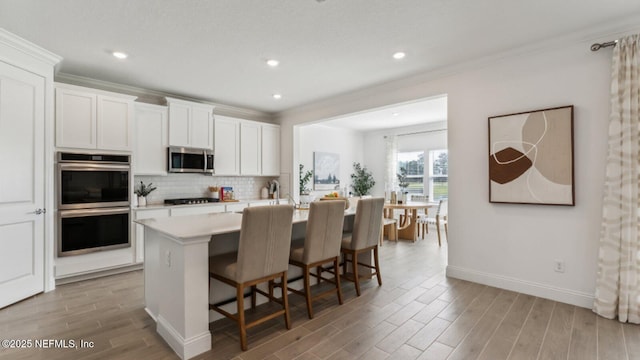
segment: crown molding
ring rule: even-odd
[[[205,100],[183,96],[177,94],[159,91],[121,84],[65,73],[58,73],[54,76],[56,82],[88,87],[133,95],[138,97],[137,102],[159,105],[166,105],[166,97],[174,99],[201,103],[215,107],[214,114],[236,117],[264,122],[274,123],[273,114],[262,112],[256,110],[237,107]]]
[[[0,28],[0,44],[5,45],[25,54],[29,55],[49,65],[54,66],[62,60],[62,57],[51,52],[30,42],[29,41],[9,32],[2,28]]]

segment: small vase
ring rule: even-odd
[[[147,201],[146,197],[143,196],[139,196],[138,199],[138,206],[141,207],[145,207],[147,205]]]

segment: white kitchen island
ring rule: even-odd
[[[157,331],[182,359],[188,359],[211,349],[211,335],[209,329],[209,305],[210,297],[208,267],[208,257],[212,254],[237,250],[237,236],[241,227],[242,213],[214,213],[209,214],[139,220],[135,222],[145,226],[144,237],[144,273],[145,309],[157,324]],[[296,210],[293,219],[294,224],[306,223],[308,215],[307,210]],[[294,225],[293,238],[300,236],[301,227]],[[353,219],[354,209],[349,209],[344,215]]]

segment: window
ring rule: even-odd
[[[424,194],[424,152],[420,151],[418,152],[399,152],[397,156],[397,174],[402,174],[405,168],[406,176],[405,181],[408,185],[404,191],[415,194]]]
[[[434,202],[444,198],[448,198],[448,150],[444,149],[445,150],[435,150],[429,152],[429,196]]]

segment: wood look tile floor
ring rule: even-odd
[[[381,248],[382,286],[378,287],[375,281],[365,281],[362,296],[356,298],[352,283],[343,282],[345,303],[340,307],[333,296],[314,302],[315,319],[307,319],[305,304],[302,297],[290,295],[293,327],[286,332],[283,319],[275,319],[248,331],[249,351],[241,352],[235,323],[225,319],[211,323],[213,349],[195,359],[465,359],[603,359],[640,359],[640,327],[598,317],[590,310],[500,289],[444,277],[447,246],[439,248],[432,232],[426,240],[415,242],[388,242]],[[143,309],[143,279],[141,270],[124,274],[59,286],[55,291],[39,295],[0,310],[0,339],[42,340],[46,339],[84,341],[93,341],[94,348],[0,349],[0,359],[178,359],[155,331],[155,324]],[[268,311],[272,304],[258,306],[257,312]]]

